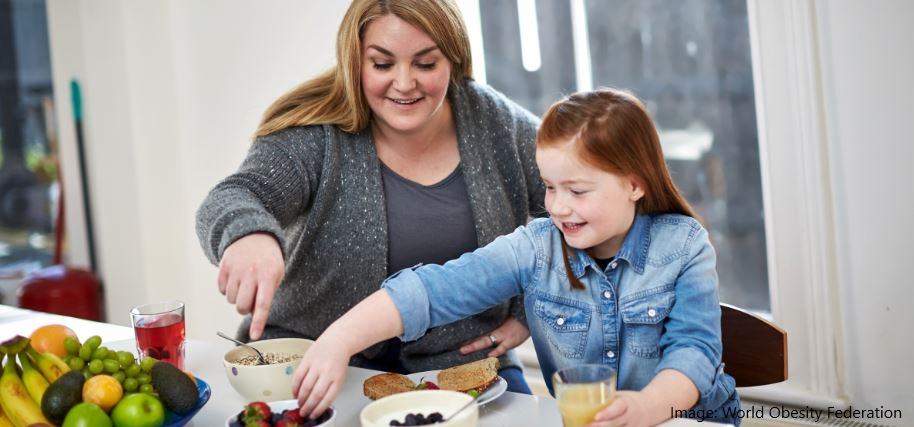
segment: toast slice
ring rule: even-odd
[[[417,384],[404,375],[396,373],[383,373],[370,377],[363,382],[363,392],[365,396],[372,400],[376,400],[389,395],[416,390]]]
[[[500,364],[497,358],[491,357],[473,362],[445,369],[440,371],[437,376],[437,384],[441,389],[465,392],[472,390],[481,393],[497,381]]]

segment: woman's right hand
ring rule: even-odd
[[[243,315],[253,313],[249,334],[252,341],[260,338],[265,327],[274,295],[279,286],[284,273],[284,260],[278,241],[273,235],[266,233],[253,233],[238,239],[226,248],[220,261],[218,281],[219,290],[226,298],[228,302],[236,306],[237,311]]]

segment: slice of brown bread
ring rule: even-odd
[[[404,375],[396,373],[382,373],[371,377],[365,380],[363,384],[363,392],[365,396],[372,400],[376,400],[389,395],[416,390],[416,384],[410,379]]]
[[[440,371],[437,376],[437,385],[442,389],[464,392],[475,390],[480,393],[486,389],[497,381],[499,364],[498,359],[493,357],[489,357],[481,360],[445,369]]]

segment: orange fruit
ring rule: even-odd
[[[107,413],[120,401],[123,396],[123,389],[121,384],[114,377],[107,375],[97,375],[86,380],[83,386],[82,393],[83,401],[97,405]]]
[[[67,352],[64,345],[64,339],[69,336],[79,339],[75,332],[66,326],[58,324],[51,324],[40,327],[33,332],[30,337],[30,344],[37,352],[49,352],[61,357],[67,356]]]

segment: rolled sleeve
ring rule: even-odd
[[[673,369],[680,372],[689,378],[697,388],[701,398],[700,403],[705,400],[713,385],[717,369],[708,358],[700,351],[696,349],[688,347],[683,347],[664,355],[662,359],[655,370],[655,375],[665,369]]]
[[[430,325],[429,298],[422,281],[413,269],[404,269],[384,281],[382,286],[391,298],[400,314],[404,329],[404,333],[399,337],[404,341],[413,341],[424,335]]]

